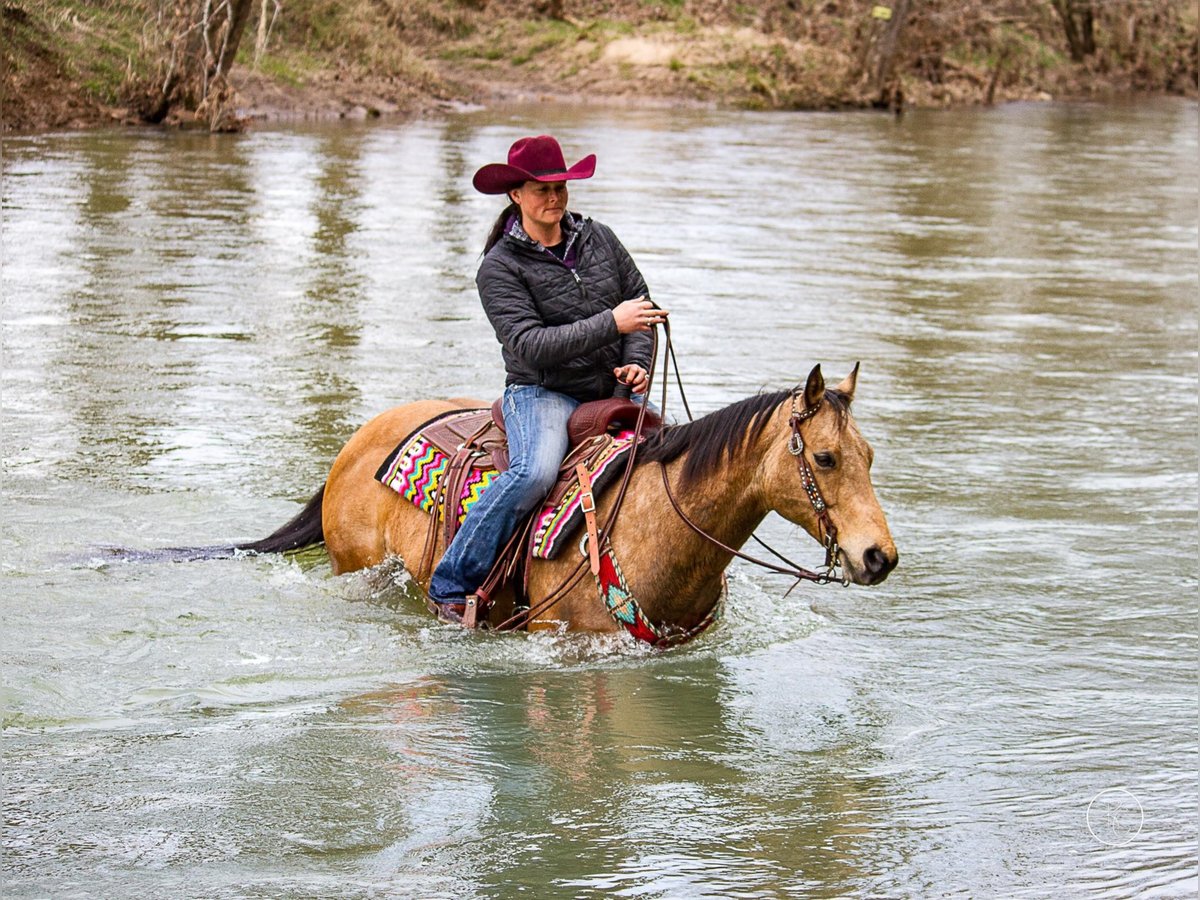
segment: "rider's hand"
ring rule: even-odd
[[[655,306],[653,302],[644,296],[631,300],[624,301],[612,310],[619,332],[625,334],[650,331],[653,326],[665,322],[669,312]]]
[[[614,369],[614,374],[621,383],[630,386],[634,394],[643,394],[649,386],[648,374],[644,368],[636,364],[628,364]]]

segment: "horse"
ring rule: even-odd
[[[899,557],[870,477],[873,453],[850,413],[859,365],[838,386],[828,389],[818,363],[801,387],[751,396],[689,423],[665,426],[649,435],[637,450],[619,515],[608,530],[609,569],[621,573],[615,596],[632,595],[643,619],[659,635],[691,636],[711,620],[724,594],[726,568],[770,510],[799,526],[828,549],[827,564],[841,567],[846,581],[861,585],[880,584],[896,566]],[[240,550],[262,553],[284,551],[323,541],[335,574],[350,573],[398,557],[420,588],[426,589],[433,565],[445,548],[428,557],[429,515],[374,479],[376,470],[401,439],[437,415],[455,410],[487,407],[486,403],[461,398],[412,402],[384,412],[364,424],[339,451],[324,485],[293,520],[262,541],[238,545]],[[613,610],[600,579],[586,579],[587,558],[582,553],[564,552],[558,558],[530,560],[526,579],[530,613],[523,624],[531,631],[553,629],[605,633],[633,627]],[[513,615],[514,594],[510,587],[497,595],[492,615],[501,618]],[[607,521],[618,492],[610,490],[596,502],[598,520]]]

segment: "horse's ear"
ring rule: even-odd
[[[833,390],[846,396],[847,401],[853,400],[860,363],[857,361],[851,373]]]
[[[823,399],[825,390],[825,382],[821,370],[820,364],[817,364],[809,374],[804,391],[805,409],[816,405]]]

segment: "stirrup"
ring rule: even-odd
[[[440,622],[450,624],[459,624],[468,629],[473,629],[478,626],[481,603],[477,595],[473,594],[466,596],[463,601],[448,601],[442,602],[427,598],[427,606]]]
[[[476,594],[466,595],[464,602],[464,609],[461,619],[463,627],[474,630],[477,626],[477,620],[480,606],[479,599]]]

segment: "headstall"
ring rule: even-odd
[[[839,549],[837,542],[837,530],[829,515],[827,506],[821,494],[813,472],[804,455],[805,444],[800,431],[801,424],[814,416],[818,411],[824,401],[824,397],[819,398],[815,403],[802,409],[797,407],[798,390],[791,394],[792,410],[790,418],[791,434],[788,444],[788,450],[797,460],[801,483],[811,503],[816,514],[821,542],[826,550],[825,566],[831,570],[836,566]]]
[[[768,570],[795,577],[797,582],[806,581],[822,584],[836,582],[845,585],[849,583],[847,576],[839,572],[838,547],[836,540],[836,529],[829,516],[827,506],[820,493],[811,469],[803,455],[804,443],[799,431],[800,425],[816,414],[823,400],[800,411],[796,406],[797,393],[792,393],[791,435],[788,444],[789,451],[797,458],[802,483],[817,515],[820,538],[826,550],[825,570],[815,572],[799,566],[768,546],[756,537],[752,537],[785,565],[781,566],[749,555],[724,543],[706,531],[687,515],[673,493],[665,464],[659,463],[665,492],[674,511],[696,534],[726,552]]]

